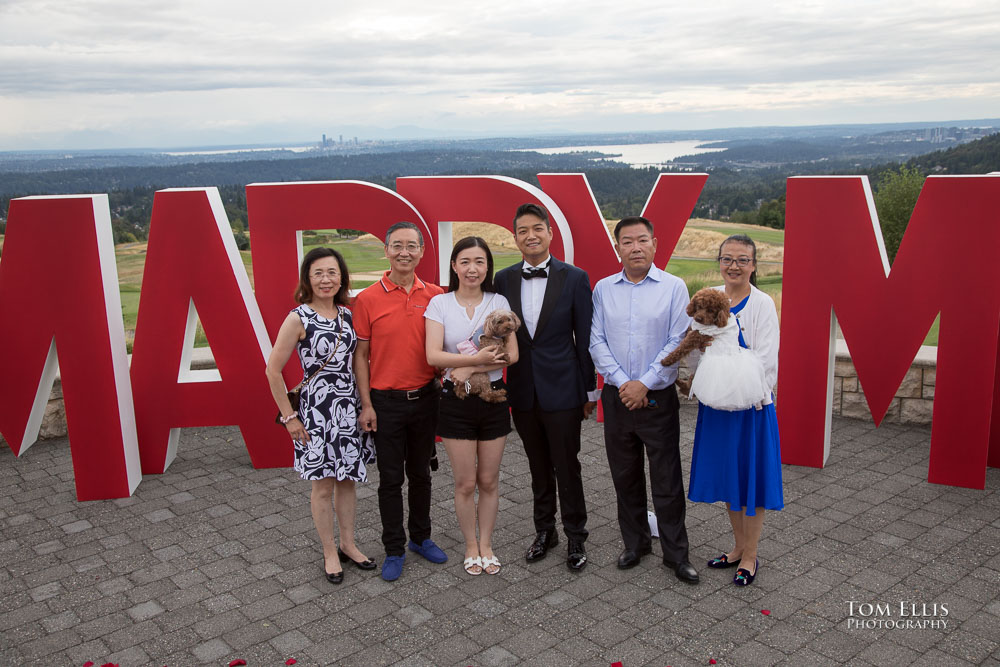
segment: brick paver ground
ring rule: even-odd
[[[582,458],[590,517],[589,566],[577,575],[564,565],[565,539],[546,560],[527,566],[522,556],[533,534],[529,471],[517,436],[509,440],[502,470],[500,515],[494,542],[504,566],[500,576],[469,577],[461,571],[462,544],[452,508],[450,474],[445,455],[434,479],[433,536],[451,557],[446,565],[433,565],[410,553],[401,579],[392,584],[348,566],[343,586],[327,584],[309,510],[308,487],[292,470],[253,470],[237,428],[183,430],[176,460],[166,474],[146,476],[131,499],[80,503],[75,500],[68,440],[40,441],[18,460],[4,447],[0,457],[0,665],[76,665],[111,662],[123,665],[226,665],[238,657],[251,666],[284,664],[403,665],[662,665],[742,665],[903,664],[952,665],[1000,663],[1000,471],[989,470],[985,492],[927,484],[929,429],[836,419],[829,465],[824,469],[784,467],[786,510],[767,514],[757,582],[743,590],[731,584],[732,571],[710,571],[703,562],[729,548],[727,516],[720,506],[687,504],[692,559],[703,577],[700,586],[684,585],[661,565],[657,547],[636,569],[622,572],[614,566],[621,544],[600,426],[592,420],[585,425]],[[358,487],[358,541],[367,554],[381,560],[375,479]],[[945,624],[934,629],[851,628],[850,601],[856,602],[854,619],[902,622],[900,605]],[[682,408],[682,453],[688,466],[694,425],[694,409]]]

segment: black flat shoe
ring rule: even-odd
[[[727,554],[722,554],[722,555],[707,562],[707,567],[715,569],[723,569],[735,567],[739,564],[738,560],[734,562],[728,560]]]
[[[338,548],[338,556],[341,562],[350,562],[362,570],[372,570],[376,568],[377,564],[373,559],[369,558],[364,561],[355,561],[347,556],[342,550]]]
[[[752,584],[759,569],[759,563],[755,558],[755,565],[754,572],[751,574],[749,570],[742,568],[737,569],[736,575],[734,577],[733,582],[738,586],[747,586]]]
[[[335,573],[331,573],[325,572],[325,568],[324,571],[327,581],[333,584],[341,584],[344,579],[344,574],[342,569],[340,572]]]

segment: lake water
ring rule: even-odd
[[[620,156],[607,159],[628,164],[633,167],[661,166],[679,156],[722,151],[725,148],[718,148],[698,147],[702,144],[711,143],[699,140],[681,141],[639,144],[586,146],[568,146],[549,148],[519,149],[533,151],[548,155],[574,152],[593,151],[609,154],[620,154]]]

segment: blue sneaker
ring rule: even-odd
[[[405,558],[405,554],[401,556],[391,556],[387,555],[384,560],[382,565],[381,574],[382,579],[386,581],[396,581],[400,576],[402,571]]]
[[[429,561],[433,563],[439,564],[447,562],[448,558],[446,554],[429,538],[423,541],[419,546],[411,540],[408,546],[410,550],[420,555]]]

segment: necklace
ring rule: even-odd
[[[481,293],[478,298],[473,300],[468,303],[464,303],[458,296],[457,291],[455,294],[456,301],[463,307],[466,308],[473,307],[481,303],[483,297]]]

